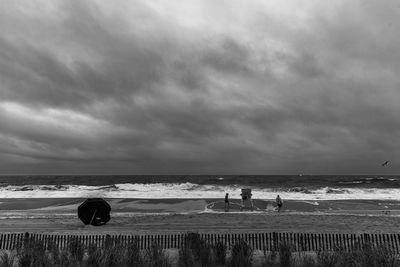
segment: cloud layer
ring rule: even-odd
[[[190,0],[169,2],[151,1],[95,1],[73,2],[64,0],[19,2],[7,0],[0,4],[0,144],[0,168],[3,173],[235,173],[260,174],[287,173],[399,173],[400,164],[395,162],[400,155],[399,87],[400,54],[399,4],[395,1],[336,1],[332,3],[317,1],[252,1],[204,1]],[[391,160],[390,168],[380,168],[380,161]]]

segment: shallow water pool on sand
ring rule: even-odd
[[[118,199],[107,199],[112,208],[112,216],[117,217],[127,217],[136,216],[142,214],[179,214],[202,213],[225,213],[225,204],[223,199]],[[285,200],[281,214],[312,214],[316,215],[327,214],[335,214],[365,216],[400,216],[400,202],[387,200],[386,201],[376,200],[327,200],[317,201]],[[0,199],[0,218],[23,217],[46,217],[75,216],[79,205],[85,199],[75,198],[45,198],[23,199]],[[240,211],[241,199],[231,199],[229,213],[250,213],[273,214],[277,213],[274,200],[270,199],[253,199],[254,210],[246,209]]]

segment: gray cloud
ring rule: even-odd
[[[393,1],[382,3],[366,1],[328,3],[310,2],[303,6],[287,2],[275,7],[262,1],[243,6],[241,1],[223,2],[217,6],[210,1],[190,1],[163,7],[161,3],[143,2],[108,4],[99,1],[71,2],[59,0],[42,6],[41,10],[27,4],[6,1],[0,11],[0,30],[4,33],[0,40],[0,167],[6,172],[55,172],[114,173],[380,173],[379,162],[392,158],[391,169],[384,170],[395,174],[400,168],[394,159],[400,155],[396,138],[400,135],[398,76],[400,69],[398,47],[398,5]]]

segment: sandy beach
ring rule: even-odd
[[[223,212],[223,202],[219,199],[200,200],[196,199],[167,199],[155,200],[133,199],[108,199],[113,208],[110,222],[103,226],[97,227],[84,225],[77,217],[76,209],[83,199],[0,199],[0,232],[26,232],[49,233],[82,234],[133,234],[193,232],[269,232],[362,233],[390,233],[397,232],[400,226],[398,203],[384,203],[373,201],[333,201],[315,203],[292,201],[286,201],[284,211],[280,214],[272,210],[264,210],[269,206],[270,200],[255,200],[256,211],[245,211],[241,212],[232,205],[231,212]],[[233,204],[239,200],[232,200]]]
[[[329,233],[391,233],[398,232],[400,225],[400,218],[389,216],[359,216],[337,215],[306,215],[284,214],[279,215],[259,214],[177,214],[173,215],[146,215],[127,217],[112,218],[108,224],[100,227],[88,226],[84,225],[76,218],[59,217],[53,218],[36,218],[28,219],[20,218],[0,219],[0,232],[24,232],[47,233],[82,234],[154,234],[184,232],[205,232],[209,233],[230,232],[278,232]]]

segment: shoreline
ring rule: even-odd
[[[191,198],[185,199],[181,198],[153,199],[129,198],[104,198],[112,206],[112,213],[116,213],[120,214],[127,213],[173,213],[224,212],[224,199],[205,199]],[[290,213],[301,213],[332,214],[337,213],[353,215],[355,214],[362,215],[391,215],[395,216],[400,215],[400,201],[386,200],[355,200],[321,200],[317,201],[301,200],[284,200],[283,212]],[[43,213],[56,213],[61,214],[76,213],[77,208],[86,198],[0,198],[0,215],[5,213],[12,214],[13,212],[18,213],[36,214]],[[273,213],[276,211],[275,199],[253,199],[254,212]],[[241,199],[230,199],[230,212],[240,212]],[[250,211],[250,206],[248,202],[245,211]]]
[[[76,198],[50,198],[48,199],[0,199],[0,232],[13,232],[18,233],[29,232],[42,233],[87,234],[132,234],[201,232],[210,233],[272,232],[332,233],[397,233],[400,225],[400,203],[395,201],[365,200],[337,201],[319,201],[317,206],[316,202],[284,200],[284,208],[281,213],[271,210],[264,210],[273,200],[254,200],[254,204],[258,207],[265,208],[255,211],[247,211],[232,210],[228,212],[223,212],[224,204],[223,199],[106,199],[112,207],[110,222],[103,226],[97,227],[83,224],[77,217],[77,208],[84,199]],[[237,198],[231,201],[239,201]]]

